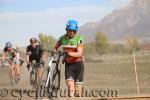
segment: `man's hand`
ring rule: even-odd
[[[32,64],[28,63],[27,66],[28,72],[30,69],[30,65]]]
[[[64,51],[65,57],[70,56],[70,52],[66,51]]]
[[[52,53],[56,53],[57,51],[54,47],[51,51]]]

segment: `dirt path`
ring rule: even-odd
[[[21,90],[22,92],[29,91],[31,92],[31,87],[29,83],[29,71],[27,71],[26,66],[22,66],[21,69],[21,79],[19,83],[13,87],[11,86],[10,85],[9,81],[8,68],[4,68],[0,67],[0,100],[32,100],[36,99],[34,97],[34,93],[31,93],[29,97],[27,94],[28,93],[22,93],[22,95],[21,95],[17,93],[13,94],[17,97],[13,97],[12,95],[12,91],[15,89],[17,90]],[[150,100],[150,96],[142,96],[138,97],[131,95],[132,96],[127,96],[125,97],[119,96],[119,98],[102,98],[100,97],[96,98],[90,97],[74,98],[67,98],[67,97],[65,98],[61,97],[63,98],[53,99],[56,100]],[[61,81],[61,89],[66,89],[66,85],[64,79],[64,68],[62,65],[61,70],[62,74]],[[8,91],[8,95],[3,97],[2,98],[2,94],[4,94],[3,89],[7,89]],[[92,78],[86,77],[86,81],[91,79]],[[49,100],[49,99],[45,97],[44,99],[40,99],[43,100]],[[95,83],[90,85],[94,86],[94,84],[97,84]],[[87,73],[87,77],[89,74],[91,73]],[[99,73],[99,75],[102,75],[102,73]],[[87,82],[85,85],[89,86],[88,85]],[[90,71],[92,70],[88,70],[86,71]],[[89,80],[88,82],[90,82]]]

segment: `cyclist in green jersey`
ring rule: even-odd
[[[57,51],[60,46],[63,46],[63,50],[68,53],[67,54],[67,55],[65,59],[64,58],[65,66],[65,75],[66,83],[68,87],[68,96],[70,97],[77,96],[81,96],[81,90],[83,81],[84,67],[82,59],[83,45],[83,39],[81,35],[77,34],[78,26],[78,25],[77,21],[73,20],[69,20],[66,25],[66,34],[65,34],[62,36],[60,38],[54,48],[55,51]]]

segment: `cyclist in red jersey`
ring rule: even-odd
[[[66,34],[65,34],[62,36],[60,38],[54,48],[55,51],[57,51],[60,46],[63,46],[63,50],[68,53],[67,54],[67,55],[64,61],[65,61],[65,75],[66,83],[68,87],[68,96],[71,97],[77,96],[81,96],[81,91],[83,80],[84,69],[84,65],[82,60],[83,44],[83,39],[81,35],[77,34],[78,26],[78,24],[76,20],[69,20],[66,25]]]

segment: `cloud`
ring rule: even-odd
[[[88,22],[99,21],[105,16],[113,10],[112,7],[104,6],[75,6],[73,7],[58,8],[52,9],[47,9],[42,11],[30,12],[1,12],[0,15],[0,34],[4,34],[4,35],[0,37],[0,39],[2,42],[8,40],[17,43],[22,46],[23,44],[27,44],[28,42],[27,40],[31,37],[37,37],[37,34],[41,32],[54,36],[56,38],[57,38],[65,32],[65,25],[67,20],[70,19],[75,19],[79,22],[79,26],[81,26],[86,23]],[[121,1],[122,0],[111,0],[114,4],[118,4],[116,3],[123,4]],[[129,0],[123,0],[125,2]]]
[[[17,33],[19,27],[20,32],[21,32],[21,28],[23,32],[27,32],[26,28],[28,28],[28,32],[47,32],[54,33],[63,32],[65,25],[66,21],[69,19],[74,19],[78,20],[80,26],[81,26],[87,22],[96,21],[97,21],[101,20],[104,16],[112,11],[112,9],[108,7],[96,6],[81,6],[77,7],[71,7],[52,9],[48,9],[43,11],[35,12],[16,12],[0,13],[0,28],[1,26],[0,34],[3,29],[4,31],[2,32],[5,32],[9,26],[9,29],[13,29],[12,33]],[[55,34],[54,34],[55,36],[57,35]]]
[[[43,11],[35,12],[12,12],[4,13],[0,13],[0,19],[1,23],[14,23],[12,22],[19,23],[32,23],[37,24],[44,23],[48,23],[63,22],[67,20],[65,19],[71,18],[75,18],[81,21],[82,22],[91,21],[95,21],[99,20],[104,16],[111,11],[111,8],[107,7],[93,6],[84,6],[80,7],[74,7],[64,8],[52,9],[48,9]]]
[[[79,26],[81,26],[87,22],[94,21],[98,21],[104,17],[107,14],[112,11],[112,9],[108,7],[96,6],[80,6],[76,7],[67,7],[63,8],[49,9],[41,11],[35,12],[1,12],[0,15],[0,34],[6,34],[0,37],[1,42],[2,41],[6,41],[6,39],[12,41],[17,42],[15,41],[16,39],[18,44],[19,43],[20,45],[28,43],[26,39],[30,37],[35,37],[40,32],[47,33],[48,35],[52,35],[57,38],[65,32],[65,25],[67,20],[70,19],[75,19],[79,22]],[[11,38],[13,37],[11,36],[17,36],[15,37]]]

